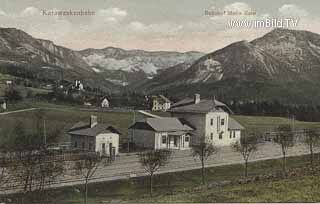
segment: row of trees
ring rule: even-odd
[[[320,105],[304,104],[284,104],[277,101],[246,101],[240,102],[233,100],[228,103],[229,107],[237,114],[253,115],[271,116],[275,116],[290,117],[295,116],[296,119],[304,121],[320,121]]]
[[[152,196],[153,181],[153,177],[156,172],[169,161],[171,153],[167,150],[158,150],[145,152],[139,154],[140,162],[143,167],[150,177],[150,195]],[[244,163],[244,178],[247,179],[248,175],[248,164],[251,157],[257,152],[259,148],[258,135],[255,133],[246,133],[241,137],[240,141],[232,145],[232,149],[237,152],[242,156]],[[277,135],[273,138],[273,142],[279,145],[282,153],[282,170],[283,176],[287,176],[287,166],[286,162],[288,151],[291,148],[295,145],[296,137],[294,132],[290,125],[280,125],[277,129]],[[206,173],[205,168],[207,160],[215,155],[219,152],[219,148],[215,146],[211,143],[202,140],[199,144],[192,146],[192,156],[200,161],[201,165],[202,184],[205,185],[206,181]],[[314,154],[316,151],[316,149],[320,147],[320,132],[313,129],[306,129],[304,136],[303,141],[308,147],[310,151],[310,163],[312,168],[314,168]]]
[[[40,192],[36,195],[41,198],[47,188],[54,182],[58,182],[66,172],[65,161],[60,159],[54,159],[54,154],[46,149],[41,144],[36,142],[40,138],[33,138],[36,140],[30,140],[31,137],[24,132],[20,128],[19,133],[20,137],[17,146],[14,150],[10,162],[2,162],[0,167],[0,185],[8,181],[9,173],[15,179],[15,183],[22,185],[24,194],[35,191]],[[100,166],[112,165],[112,160],[107,157],[103,157],[95,153],[82,154],[80,159],[71,162],[73,165],[71,169],[75,171],[77,175],[81,175],[83,182],[83,187],[84,203],[87,203],[88,191],[88,185],[95,175]],[[153,150],[139,153],[139,162],[149,177],[150,185],[150,195],[153,196],[153,179],[155,174],[170,161],[172,153],[168,150]],[[232,146],[233,150],[237,152],[242,156],[244,163],[244,177],[248,178],[248,164],[250,159],[259,149],[258,136],[254,133],[246,133],[241,137],[240,141],[236,143]],[[282,153],[282,162],[283,176],[287,175],[286,161],[288,150],[295,145],[295,135],[290,126],[286,125],[282,125],[277,128],[277,135],[274,136],[273,141],[280,146]],[[209,158],[214,156],[219,152],[219,148],[204,140],[192,147],[192,153],[193,157],[199,160],[201,164],[202,185],[206,184],[206,164]],[[313,168],[314,165],[314,154],[320,145],[320,134],[315,130],[305,130],[304,143],[309,146],[310,154],[310,163]],[[19,145],[23,143],[23,148]]]
[[[22,194],[21,200],[22,204],[24,199],[28,199],[28,202],[46,202],[47,196],[47,190],[52,184],[64,181],[65,174],[70,174],[73,172],[81,177],[83,184],[84,203],[87,203],[88,189],[89,182],[94,176],[98,168],[103,165],[105,166],[111,164],[112,161],[110,157],[101,156],[97,153],[71,154],[77,158],[70,157],[69,158],[57,151],[47,149],[43,142],[42,134],[30,134],[21,126],[17,127],[16,132],[17,136],[15,139],[15,146],[8,146],[8,148],[2,148],[0,163],[0,190],[11,189],[19,190]]]

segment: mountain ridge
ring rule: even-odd
[[[307,31],[301,31],[282,29],[275,29],[261,37],[251,41],[240,41],[232,43],[223,48],[210,53],[201,57],[170,80],[156,78],[141,84],[139,88],[147,93],[164,92],[177,96],[182,94],[178,92],[184,87],[188,87],[184,94],[196,92],[211,91],[208,87],[212,87],[211,93],[206,93],[212,95],[218,92],[229,97],[243,97],[239,93],[244,94],[248,89],[254,92],[252,85],[256,84],[257,86],[264,87],[263,91],[272,90],[269,95],[275,94],[275,98],[280,97],[275,87],[283,93],[287,90],[295,97],[300,97],[309,90],[320,87],[318,82],[320,78],[320,35]],[[295,85],[301,84],[301,87],[297,86],[296,90],[290,90],[290,84]],[[233,87],[238,90],[238,93],[234,93],[228,86]],[[248,95],[247,98],[255,98],[257,93],[253,93],[252,96]],[[217,91],[217,87],[222,87],[226,90],[221,90]],[[320,99],[320,95],[316,93],[316,97]],[[305,88],[303,84],[309,84]],[[173,94],[173,89],[177,92]],[[271,98],[267,95],[266,98]]]

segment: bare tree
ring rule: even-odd
[[[12,143],[8,145],[13,156],[13,162],[10,166],[10,170],[13,174],[23,186],[24,193],[28,193],[28,192],[32,191],[35,178],[37,176],[36,171],[37,173],[37,166],[39,163],[39,153],[41,149],[41,141],[39,141],[38,135],[27,132],[25,127],[22,123],[18,122],[15,126],[15,130],[12,137],[13,137]]]
[[[294,146],[294,134],[290,125],[280,125],[277,129],[277,134],[275,138],[274,137],[274,142],[280,145],[282,153],[283,159],[282,168],[283,166],[283,173],[285,177],[287,175],[286,162],[287,151],[292,147]]]
[[[139,161],[142,166],[147,173],[149,174],[150,182],[150,195],[152,198],[153,192],[153,177],[154,175],[160,168],[161,167],[166,165],[171,155],[171,151],[167,150],[156,150],[152,151],[148,151],[140,153],[139,154]]]
[[[88,193],[88,184],[95,174],[98,168],[103,165],[105,166],[111,163],[111,158],[107,157],[103,157],[101,156],[97,153],[89,153],[87,154],[82,156],[84,157],[75,163],[75,169],[77,173],[81,174],[84,179],[84,202],[85,204],[87,203]]]
[[[319,146],[320,144],[320,135],[316,130],[312,129],[305,129],[305,137],[303,142],[309,147],[310,155],[310,163],[312,168],[314,168],[314,152],[315,148]]]
[[[233,143],[232,148],[235,150],[233,151],[239,152],[242,156],[245,163],[244,164],[244,175],[246,179],[248,175],[248,163],[250,156],[252,156],[258,149],[258,141],[256,135],[248,134],[245,133],[240,139],[240,141],[237,141],[234,145]]]
[[[209,143],[204,140],[201,140],[199,144],[192,146],[192,156],[195,158],[199,158],[200,162],[201,160],[202,172],[202,183],[204,186],[205,182],[205,163],[208,159],[210,157],[218,153],[218,148],[213,145],[214,144]]]
[[[58,159],[54,157],[54,153],[47,150],[45,151],[39,152],[39,156],[37,172],[37,177],[36,177],[38,184],[38,188],[36,188],[40,191],[44,191],[46,187],[51,185],[52,181],[53,182],[60,176],[64,173],[64,165],[65,165],[64,161],[61,156]]]
[[[8,162],[6,156],[7,155],[1,155],[0,162],[0,191],[2,191],[1,188],[5,188],[5,187],[8,182],[10,178],[10,174],[9,174],[10,172],[8,170]]]
[[[25,194],[27,194],[33,191],[39,191],[38,198],[42,198],[43,193],[45,189],[63,173],[64,169],[64,162],[62,158],[58,159],[54,157],[53,153],[45,149],[43,145],[42,136],[36,133],[27,132],[25,127],[21,123],[17,123],[15,129],[14,138],[12,144],[8,144],[12,157],[12,161],[10,165],[10,171],[12,175],[16,180],[16,182],[23,186],[22,189]]]

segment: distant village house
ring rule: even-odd
[[[7,80],[6,82],[6,86],[7,85],[9,86],[13,84],[13,81],[11,80]]]
[[[151,97],[152,111],[168,111],[166,110],[170,109],[171,105],[171,101],[169,99],[162,95],[156,95],[158,96],[153,96]]]
[[[114,156],[118,155],[119,145],[119,138],[120,132],[116,128],[111,125],[100,123],[98,123],[97,116],[90,116],[90,123],[83,122],[79,122],[74,125],[68,132],[71,138],[71,143],[74,149],[85,151],[97,152],[101,155],[110,156]]]
[[[84,87],[80,80],[76,80],[75,83],[75,89],[79,90],[80,91],[84,90]]]
[[[0,97],[0,110],[6,110],[7,108],[7,106],[6,99],[2,97]]]
[[[104,108],[109,108],[110,106],[109,100],[105,97],[104,97],[101,103],[101,107]]]

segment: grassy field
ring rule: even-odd
[[[279,178],[274,180],[258,181],[248,184],[231,183],[221,187],[202,188],[201,183],[201,170],[193,170],[191,171],[178,172],[166,174],[156,175],[154,181],[154,197],[150,199],[149,192],[149,183],[148,178],[139,178],[92,184],[89,185],[89,204],[112,202],[147,203],[190,202],[311,202],[320,201],[319,189],[320,191],[320,177],[307,174],[303,174],[283,180]],[[243,178],[243,165],[229,165],[225,166],[207,168],[206,173],[207,183],[210,184],[216,182],[236,181]],[[69,187],[58,189],[48,192],[49,200],[53,203],[57,203],[74,204],[83,202],[82,192],[82,186]],[[249,177],[253,178],[254,176],[258,175],[274,173],[280,173],[281,169],[281,160],[271,160],[255,162],[249,164]],[[307,156],[302,156],[288,158],[288,169],[290,170],[305,167],[309,162]]]
[[[247,129],[261,131],[274,131],[276,127],[282,124],[293,124],[293,121],[287,118],[281,117],[275,117],[255,116],[251,116],[233,115],[235,116],[231,116],[238,121]],[[299,129],[310,128],[320,128],[320,122],[307,122],[299,121],[295,120],[294,123],[295,128]]]
[[[80,121],[89,122],[90,116],[93,114],[98,116],[98,122],[103,123],[110,124],[116,127],[122,134],[122,139],[125,139],[127,136],[128,129],[127,129],[132,122],[132,113],[112,112],[104,113],[100,112],[82,111],[76,110],[72,108],[67,108],[63,106],[59,107],[52,107],[43,111],[46,119],[46,127],[48,128],[48,132],[52,131],[56,128],[61,129],[60,142],[67,142],[69,137],[66,133],[75,123]],[[0,115],[0,128],[5,131],[9,131],[12,130],[17,122],[20,121],[26,125],[29,129],[36,127],[36,117],[38,110],[24,112],[5,115]]]
[[[302,176],[304,177],[293,178],[276,181],[267,181],[251,184],[247,184],[230,186],[220,189],[213,189],[192,193],[182,193],[175,195],[170,195],[160,196],[153,198],[146,198],[137,200],[140,203],[148,203],[152,202],[157,203],[182,203],[190,203],[194,202],[198,203],[229,202],[238,202],[242,203],[253,202],[320,202],[320,196],[319,192],[320,188],[320,181],[319,176]]]
[[[126,142],[128,132],[128,128],[133,122],[133,112],[103,112],[85,111],[80,109],[80,106],[59,105],[42,102],[30,103],[32,102],[26,102],[24,103],[20,103],[10,109],[14,110],[33,107],[47,108],[43,111],[45,114],[48,131],[56,129],[60,129],[60,142],[67,142],[69,137],[66,133],[69,128],[75,123],[79,121],[89,121],[89,117],[93,114],[98,116],[98,121],[101,123],[106,123],[117,127],[122,134],[120,138],[122,142]],[[231,117],[233,117],[249,130],[266,131],[273,131],[279,124],[290,124],[293,122],[286,118],[277,117],[245,116],[236,115]],[[9,132],[13,129],[15,124],[20,120],[23,124],[30,129],[34,128],[36,119],[37,111],[17,113],[6,115],[0,115],[0,129],[5,132]],[[320,122],[307,122],[295,121],[295,127],[300,128],[320,128]],[[167,113],[154,113],[167,116]]]

